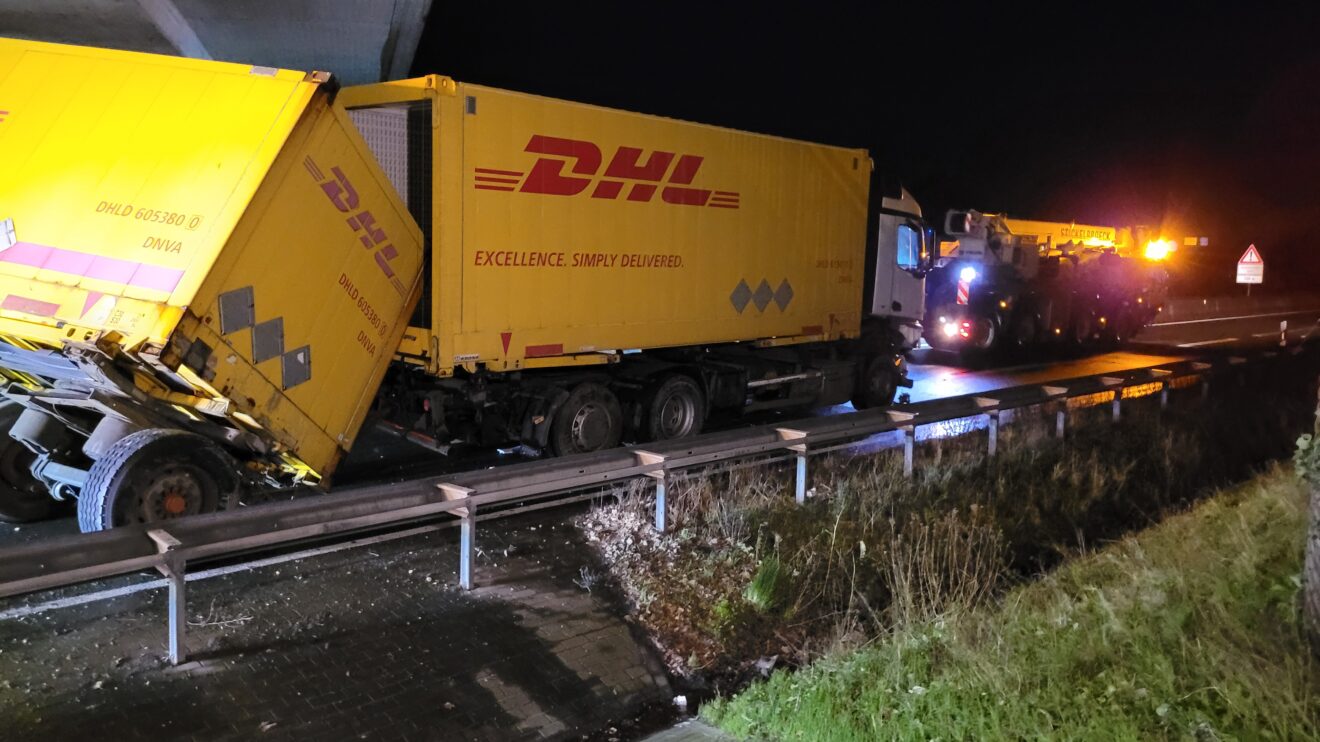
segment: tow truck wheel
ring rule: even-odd
[[[867,361],[851,400],[854,408],[859,410],[887,406],[893,403],[897,390],[897,368],[892,357],[878,355]]]
[[[551,450],[558,456],[590,452],[618,446],[622,436],[623,418],[621,406],[616,396],[603,385],[592,382],[584,382],[573,388],[568,398],[555,413],[550,433]]]
[[[704,423],[705,401],[701,388],[690,376],[675,373],[668,376],[657,386],[647,405],[647,419],[644,431],[647,441],[658,441],[679,438],[699,433]]]
[[[9,436],[9,431],[23,409],[20,405],[9,403],[0,406],[0,521],[15,523],[31,522],[51,517],[57,503],[48,493],[43,484],[31,474],[30,467],[36,456],[18,441]]]
[[[226,452],[202,436],[178,430],[150,429],[135,432],[116,442],[92,467],[78,500],[78,521],[81,532],[92,532],[130,524],[151,523],[218,510],[236,500],[240,486],[236,463]]]

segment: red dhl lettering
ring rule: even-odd
[[[339,212],[353,214],[346,219],[347,225],[355,232],[364,248],[374,251],[374,262],[400,296],[406,296],[407,290],[389,263],[398,256],[397,248],[392,245],[384,229],[378,226],[374,217],[368,209],[359,210],[360,196],[347,177],[338,166],[331,166],[331,177],[327,178],[309,155],[304,161],[304,165],[330,201]]]
[[[617,147],[606,166],[601,148],[592,142],[536,134],[531,137],[523,151],[540,155],[525,176],[522,171],[480,167],[474,168],[474,189],[547,195],[572,196],[587,194],[594,199],[618,200],[621,196],[631,202],[651,202],[658,190],[662,201],[673,205],[738,209],[740,205],[740,193],[695,187],[693,183],[705,157],[657,150],[647,153],[644,149],[630,146]]]

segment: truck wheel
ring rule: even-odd
[[[891,405],[896,395],[898,379],[892,357],[877,355],[867,361],[856,389],[851,400],[854,408],[860,410]]]
[[[1094,327],[1092,323],[1092,317],[1088,314],[1080,313],[1074,318],[1070,334],[1070,338],[1076,346],[1083,347],[1089,345],[1094,335]]]
[[[705,407],[704,395],[695,380],[685,374],[671,374],[656,388],[647,405],[647,420],[644,432],[648,441],[657,441],[681,438],[699,433],[704,423]]]
[[[585,382],[576,386],[555,414],[550,434],[551,449],[558,456],[590,452],[618,446],[622,436],[623,418],[621,406],[616,396],[607,388],[597,383]]]
[[[15,523],[31,522],[51,517],[57,503],[49,494],[44,485],[31,474],[30,467],[36,456],[18,441],[9,436],[10,429],[23,410],[22,406],[8,402],[0,407],[0,521]]]
[[[214,443],[196,434],[170,429],[148,429],[135,432],[116,442],[92,467],[78,500],[78,521],[81,532],[93,532],[129,524],[150,523],[214,511],[234,503],[241,487],[236,462]]]

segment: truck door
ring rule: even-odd
[[[900,321],[920,321],[924,311],[924,273],[922,266],[923,229],[921,223],[914,218],[898,214],[882,213],[879,217],[874,293],[871,310],[872,314],[882,317],[892,317]]]

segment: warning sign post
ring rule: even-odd
[[[1251,244],[1237,262],[1237,284],[1247,284],[1247,294],[1249,297],[1252,284],[1263,284],[1264,264],[1263,258],[1255,245]]]

